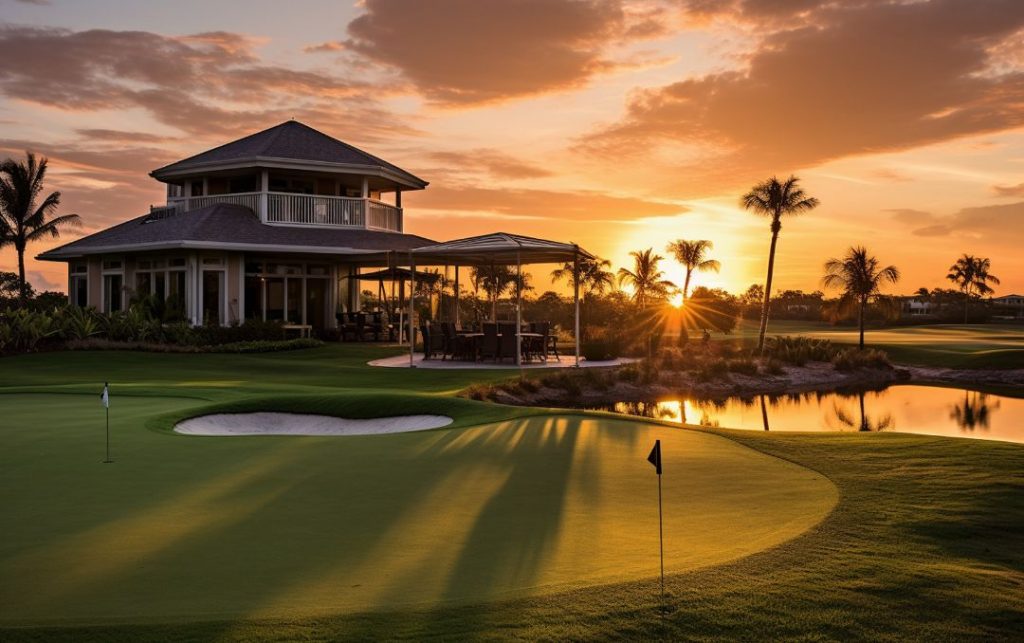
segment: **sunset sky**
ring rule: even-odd
[[[738,292],[763,279],[769,239],[768,222],[738,208],[738,197],[759,179],[796,174],[822,207],[783,223],[776,272],[778,288],[819,289],[823,262],[853,244],[866,244],[883,262],[897,264],[904,276],[896,292],[941,286],[948,267],[963,251],[989,257],[1002,283],[996,293],[1024,292],[1024,2],[1017,0],[818,1],[814,0],[571,1],[561,0],[368,0],[360,1],[280,0],[147,2],[104,0],[0,0],[0,156],[21,156],[26,148],[51,158],[48,188],[64,193],[63,213],[79,212],[89,233],[140,214],[163,199],[162,186],[146,174],[157,167],[292,117],[376,154],[431,182],[425,191],[405,195],[407,231],[441,240],[500,230],[574,242],[623,266],[629,252],[681,238],[712,240],[723,270],[695,282]],[[37,289],[65,289],[64,265],[29,261],[30,280]],[[15,253],[2,251],[0,270],[15,270]],[[669,276],[681,280],[679,269],[669,262]],[[549,280],[538,274],[534,284],[544,290]],[[55,244],[32,246],[32,256]]]

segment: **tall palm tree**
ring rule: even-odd
[[[831,258],[824,264],[825,274],[822,282],[826,288],[837,287],[843,290],[839,307],[846,308],[856,304],[858,312],[859,338],[859,348],[864,349],[864,314],[869,300],[879,297],[882,284],[886,282],[895,284],[901,275],[895,266],[880,267],[878,259],[869,253],[862,245],[850,248],[842,258]]]
[[[516,271],[512,266],[502,265],[492,265],[471,268],[470,277],[474,290],[483,290],[488,296],[491,306],[491,320],[497,320],[497,304],[501,296],[507,291],[511,292],[532,290],[527,272],[518,277]]]
[[[600,294],[614,287],[615,275],[607,269],[611,267],[611,261],[598,258],[591,259],[582,257],[578,262],[578,270],[580,290],[586,295],[596,293]],[[573,262],[565,262],[562,266],[552,271],[551,276],[552,281],[566,280],[571,287],[575,287],[575,279],[576,273]]]
[[[965,253],[950,267],[947,279],[956,284],[964,294],[964,324],[968,322],[969,303],[973,292],[979,296],[992,293],[993,289],[987,284],[992,283],[997,285],[1001,283],[997,277],[989,273],[991,266],[989,258],[975,257]]]
[[[713,243],[708,240],[690,240],[680,239],[668,244],[666,251],[672,253],[677,261],[686,268],[686,272],[682,294],[684,303],[688,297],[691,278],[693,270],[704,272],[712,270],[718,272],[721,266],[720,262],[707,257],[709,251],[713,249]]]
[[[28,243],[45,237],[59,238],[61,229],[80,225],[80,218],[75,213],[50,218],[60,204],[60,192],[52,192],[37,203],[37,199],[42,192],[48,162],[45,157],[38,160],[32,152],[26,152],[26,162],[17,162],[10,158],[0,163],[0,247],[13,244],[18,256],[19,298],[24,305],[28,294],[25,272],[24,254]]]
[[[658,267],[664,257],[653,253],[653,247],[642,251],[633,251],[629,254],[634,258],[634,267],[632,271],[623,267],[618,270],[618,281],[632,286],[633,290],[632,300],[643,310],[651,300],[667,297],[669,289],[676,287],[674,283],[664,278],[664,272]]]
[[[741,198],[741,205],[746,209],[771,218],[771,233],[772,233],[760,324],[758,350],[763,350],[768,318],[774,267],[774,261],[778,235],[781,229],[781,218],[785,215],[793,215],[813,209],[819,205],[818,199],[807,196],[798,185],[799,178],[792,176],[780,183],[776,176],[756,185]]]

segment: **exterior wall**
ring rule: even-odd
[[[244,309],[243,295],[244,291],[241,286],[244,256],[240,253],[232,253],[227,260],[226,288],[227,298],[227,323],[241,323]]]
[[[99,257],[88,258],[88,306],[95,308],[98,310],[102,309],[102,297],[101,293],[102,287],[102,261]]]

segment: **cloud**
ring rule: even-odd
[[[263,63],[254,52],[255,41],[247,36],[226,32],[213,32],[179,36],[165,36],[149,32],[99,30],[73,31],[65,29],[10,26],[0,27],[0,93],[9,97],[68,111],[144,109],[158,121],[201,139],[218,140],[259,129],[294,117],[350,134],[356,140],[366,141],[396,135],[416,135],[415,129],[383,108],[377,98],[385,93],[365,82],[320,71],[297,70]]]
[[[1024,197],[1024,183],[1011,186],[993,186],[993,189],[996,194],[1001,197]]]
[[[432,101],[450,105],[479,104],[579,87],[596,75],[614,69],[619,64],[606,55],[609,46],[625,40],[655,37],[663,32],[657,10],[628,10],[620,0],[518,0],[514,2],[481,2],[477,0],[365,0],[365,13],[348,24],[349,39],[343,46],[374,61],[398,70]]]
[[[417,209],[423,208],[437,210],[480,212],[491,212],[513,217],[544,218],[562,220],[593,221],[631,220],[639,217],[662,216],[679,214],[689,210],[686,206],[631,197],[621,197],[594,191],[560,191],[533,189],[499,189],[470,186],[454,187],[433,186],[422,193],[410,193],[409,199]]]
[[[894,220],[910,228],[913,235],[921,237],[956,237],[957,241],[966,244],[974,242],[1017,248],[1024,242],[1024,201],[1009,204],[965,207],[949,215],[937,215],[923,211],[908,209],[891,210]]]
[[[471,174],[480,173],[502,179],[519,179],[540,178],[552,176],[553,172],[541,166],[524,161],[499,150],[487,148],[465,151],[442,151],[428,152],[424,155],[432,160],[443,164],[447,167],[457,168],[458,174],[467,173]],[[438,173],[446,173],[443,169]]]
[[[1024,33],[1024,3],[1014,0],[969,3],[953,0],[903,3],[735,2],[694,3],[741,21],[767,20],[798,13],[801,20],[785,29],[764,28],[767,34],[749,57],[745,69],[726,71],[637,92],[627,106],[627,115],[617,123],[587,136],[579,146],[590,153],[620,160],[625,156],[649,155],[660,146],[694,145],[715,158],[688,163],[694,187],[709,179],[704,167],[730,167],[729,175],[710,178],[744,183],[767,173],[782,173],[850,155],[900,150],[972,134],[1000,131],[1024,125],[1024,70],[1017,65],[993,74],[992,49]]]
[[[158,143],[172,140],[172,137],[165,136],[142,132],[110,129],[76,129],[75,133],[84,138],[90,139],[103,142],[113,142],[122,143],[126,142],[143,143]]]
[[[66,285],[53,281],[40,271],[36,270],[27,270],[26,279],[37,292],[48,291],[66,291]]]

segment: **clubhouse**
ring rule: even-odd
[[[413,266],[403,272],[415,278],[417,264],[454,266],[570,262],[591,256],[575,245],[500,233],[445,243],[406,233],[402,193],[427,188],[428,182],[388,162],[298,122],[289,121],[152,171],[149,175],[166,185],[166,203],[130,220],[40,254],[39,259],[68,263],[68,292],[71,303],[109,313],[125,309],[134,295],[153,295],[177,309],[191,324],[234,324],[249,319],[276,320],[317,330],[336,326],[337,313],[360,310],[360,272]]]

